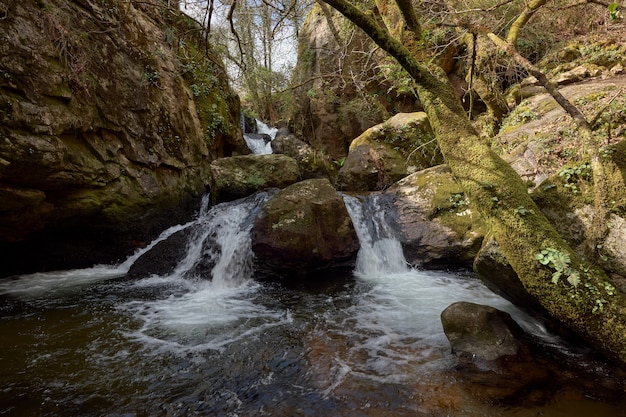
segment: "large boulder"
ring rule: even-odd
[[[285,278],[295,278],[316,273],[330,269],[349,268],[353,266],[359,247],[358,239],[343,200],[327,179],[310,179],[295,184],[282,190],[268,202],[254,222],[251,235],[252,247],[256,257],[257,272],[261,275],[279,276]]]
[[[399,113],[384,122],[368,129],[358,137],[351,142],[349,153],[339,173],[337,182],[339,189],[355,191],[380,190],[386,188],[394,182],[412,173],[441,163],[443,159],[439,151],[426,115],[423,111],[413,113]]]
[[[523,331],[508,313],[499,310],[492,307],[468,302],[457,302],[446,308],[441,314],[441,320],[444,332],[450,343],[452,351],[463,360],[471,362],[478,361],[494,361],[507,356],[516,356],[520,354],[523,348],[522,341]]]
[[[200,26],[177,10],[157,5],[107,0],[43,0],[36,2],[8,2],[0,22],[0,250],[3,254],[2,274],[57,268],[77,267],[113,261],[124,256],[168,226],[188,218],[196,208],[208,182],[210,162],[212,158],[246,151],[239,125],[239,101],[228,85],[222,63],[212,54],[197,54],[191,50],[205,50]]]
[[[300,180],[300,172],[296,161],[292,158],[285,155],[275,154],[267,154],[265,155],[246,155],[217,159],[211,163],[211,188],[212,198],[214,203],[229,201],[248,196],[258,191],[270,188],[284,188]]]
[[[327,154],[315,150],[312,146],[301,140],[284,128],[278,131],[275,138],[272,142],[272,149],[275,154],[283,154],[294,158],[297,162],[303,179],[320,178],[324,177],[332,180],[336,177],[337,171],[337,165],[331,160]]]
[[[470,267],[480,247],[484,234],[482,223],[476,212],[472,211],[460,185],[456,182],[447,165],[440,165],[410,175],[399,181],[382,194],[389,200],[387,217],[402,245],[407,261],[415,266],[433,268]]]
[[[402,155],[387,144],[374,142],[367,139],[359,139],[357,144],[351,145],[349,154],[339,172],[337,179],[337,185],[338,189],[350,191],[366,191],[381,190],[388,187],[393,183],[406,176],[407,172]]]

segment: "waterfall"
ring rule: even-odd
[[[235,287],[252,279],[253,269],[253,254],[250,243],[250,232],[254,217],[264,202],[268,200],[272,194],[268,192],[260,192],[245,199],[219,204],[209,208],[209,195],[205,196],[196,218],[186,223],[173,226],[165,230],[147,246],[138,250],[119,265],[98,265],[88,268],[71,270],[34,273],[0,281],[0,295],[7,294],[29,298],[54,295],[78,289],[92,283],[122,277],[128,273],[133,264],[150,251],[158,244],[166,240],[176,233],[185,230],[191,231],[184,257],[175,267],[169,278],[175,279],[186,278],[210,278],[206,276],[197,276],[196,272],[200,265],[211,265],[210,277],[215,287]]]
[[[380,196],[375,194],[364,198],[364,200],[344,194],[344,202],[352,220],[361,246],[357,258],[355,273],[361,276],[383,276],[387,274],[407,273],[409,269],[400,243],[394,236],[384,217],[385,212],[380,205]]]
[[[350,326],[379,330],[385,336],[378,340],[365,341],[368,351],[387,350],[387,344],[402,343],[404,338],[418,336],[430,344],[445,347],[448,343],[442,332],[439,315],[447,306],[458,301],[467,301],[484,304],[509,312],[525,330],[547,340],[553,338],[541,324],[486,288],[481,282],[466,274],[454,274],[443,272],[420,270],[410,267],[404,256],[402,247],[385,218],[385,208],[380,194],[372,194],[358,197],[343,195],[344,201],[351,218],[361,246],[358,254],[354,273],[363,289],[361,301],[352,309],[351,314],[359,323]]]
[[[251,248],[250,233],[254,218],[262,205],[273,195],[269,192],[260,192],[248,197],[237,201],[222,203],[213,207],[204,215],[199,217],[196,234],[190,239],[186,256],[177,266],[173,274],[179,276],[185,275],[201,262],[214,265],[211,271],[211,276],[214,286],[237,286],[252,278],[253,270],[253,253]]]
[[[272,141],[274,140],[279,128],[271,127],[259,120],[256,120],[257,130],[258,134],[265,134],[269,135]]]
[[[272,154],[273,152],[271,144],[275,137],[278,130],[277,128],[270,127],[259,120],[255,120],[256,126],[255,132],[244,132],[244,138],[248,147],[253,154]]]

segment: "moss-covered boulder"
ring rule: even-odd
[[[470,267],[480,247],[484,234],[482,222],[477,214],[469,208],[469,204],[460,186],[455,180],[447,166],[441,165],[412,174],[401,180],[384,192],[385,198],[392,200],[387,217],[397,233],[398,238],[402,244],[406,260],[413,265],[431,268]]]
[[[295,184],[284,189],[270,200],[256,219],[251,233],[252,247],[256,257],[256,270],[260,275],[279,277],[290,280],[317,274],[323,271],[353,267],[359,247],[358,239],[343,200],[327,179],[310,179]]]
[[[294,135],[285,129],[280,129],[277,133],[275,138],[272,142],[272,149],[275,154],[283,154],[291,157],[295,159],[299,167],[303,179],[320,178],[328,178],[333,181],[337,174],[337,165],[333,162],[327,154],[317,151],[311,146]]]
[[[210,184],[212,197],[214,203],[229,201],[248,196],[255,192],[269,188],[284,188],[300,180],[300,172],[296,161],[292,158],[285,155],[275,154],[267,154],[265,155],[243,155],[217,159],[211,163],[211,180]]]
[[[395,150],[388,144],[371,141],[366,138],[359,138],[351,145],[349,154],[339,172],[337,179],[337,186],[339,190],[356,191],[368,191],[381,190],[386,188],[396,181],[406,176],[407,174],[406,166],[400,153]]]
[[[393,183],[409,174],[442,163],[442,157],[437,147],[434,136],[425,113],[421,112],[413,113],[399,113],[384,122],[368,129],[358,137],[352,141],[347,158],[339,172],[337,183],[339,189],[358,191],[379,190],[386,188]]]

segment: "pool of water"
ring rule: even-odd
[[[365,213],[358,200],[346,199],[362,245],[354,272],[323,279],[319,277],[294,285],[255,281],[249,235],[255,210],[270,196],[257,197],[204,210],[195,221],[169,229],[152,244],[120,265],[36,274],[0,280],[0,416],[278,416],[527,416],[608,417],[625,416],[624,383],[609,363],[590,359],[567,346],[509,303],[489,291],[472,274],[420,271],[407,266],[398,243],[373,213]],[[532,366],[546,369],[547,378],[513,393],[500,394],[510,383],[505,376],[487,372],[473,374],[458,368],[442,329],[439,316],[448,305],[461,300],[490,305],[506,311],[554,352]],[[156,244],[181,231],[190,232],[186,252],[170,273],[133,278],[127,274],[132,264]],[[210,271],[196,267],[199,261],[212,265]]]
[[[575,384],[551,387],[551,395],[536,404],[524,396],[515,404],[494,404],[482,400],[452,372],[456,359],[451,355],[439,321],[440,311],[453,301],[466,300],[492,305],[515,313],[515,308],[491,293],[471,276],[410,270],[385,277],[348,277],[323,291],[248,282],[235,287],[216,286],[210,280],[151,277],[142,279],[110,278],[28,295],[23,292],[2,294],[0,328],[0,415],[15,416],[121,415],[294,416],[532,416],[621,416],[626,402],[618,398],[612,402],[592,398]]]

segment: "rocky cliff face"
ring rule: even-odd
[[[165,227],[189,215],[208,184],[210,161],[218,157],[246,151],[239,125],[239,102],[228,86],[222,65],[203,43],[198,24],[161,1],[134,3],[109,0],[8,0],[0,20],[0,250],[4,253],[0,276],[32,270],[81,266],[118,258]]]
[[[418,110],[417,100],[412,92],[400,85],[407,82],[406,87],[410,85],[409,79],[382,53],[374,48],[371,40],[359,30],[350,25],[344,18],[329,8],[327,17],[320,6],[316,4],[309,14],[300,31],[299,40],[298,60],[293,84],[299,86],[295,91],[295,103],[291,117],[293,131],[317,149],[323,150],[334,159],[347,155],[350,142],[364,131],[398,112],[409,112]]]

